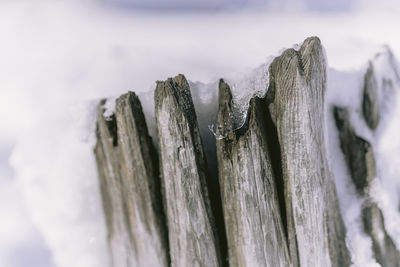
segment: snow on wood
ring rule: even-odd
[[[209,92],[209,103],[196,104],[201,114],[198,122],[189,86],[195,90],[195,105],[206,88],[215,89],[217,84],[188,83],[182,74],[157,84],[154,97],[155,111],[149,117],[153,137],[157,137],[158,153],[153,146],[139,99],[133,92],[117,98],[115,107],[105,113],[104,100],[98,109],[96,156],[113,266],[302,266],[348,266],[359,263],[359,245],[364,256],[369,251],[367,262],[384,266],[399,266],[400,258],[396,245],[386,229],[384,219],[385,210],[371,192],[379,170],[374,153],[375,141],[385,123],[385,115],[392,103],[389,98],[394,93],[399,80],[392,55],[389,50],[377,56],[368,66],[365,73],[348,73],[331,78],[330,82],[342,88],[341,81],[356,88],[349,93],[353,99],[349,99],[346,88],[333,92],[329,104],[333,106],[333,116],[326,116],[325,92],[327,85],[327,67],[323,48],[318,38],[312,37],[305,40],[298,50],[288,48],[282,54],[260,68],[235,89],[245,90],[248,85],[250,94],[235,103],[234,91],[222,78],[219,83],[219,108],[214,130],[215,138],[207,129],[216,114],[216,99],[214,90]],[[351,192],[357,211],[351,217],[343,202],[350,197],[342,192],[347,172],[356,189]],[[341,191],[341,207],[345,214],[347,234],[339,207],[336,185]],[[327,127],[339,136],[329,134],[329,141],[325,136]],[[247,116],[238,112],[238,105],[245,107]],[[330,153],[336,158],[332,163]],[[202,136],[207,147],[203,147]]]
[[[354,132],[353,128],[350,123],[348,110],[345,108],[334,107],[334,116],[339,132],[339,137],[342,150],[345,156],[346,162],[352,179],[360,196],[365,198],[362,209],[362,219],[364,231],[372,239],[372,247],[375,258],[382,266],[400,266],[400,255],[393,241],[386,231],[382,212],[375,201],[370,195],[371,186],[376,176],[376,163],[371,144],[367,141],[357,136]]]

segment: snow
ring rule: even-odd
[[[156,127],[155,111],[154,92],[156,87],[156,83],[154,83],[149,87],[148,87],[147,91],[144,91],[137,94],[141,102],[143,111],[145,116],[146,123],[149,131],[149,134],[152,138],[154,144],[155,144],[156,148],[158,148],[157,130]]]
[[[10,145],[1,144],[2,149],[0,153],[0,209],[5,216],[2,216],[0,223],[0,266],[21,266],[46,267],[51,265],[50,257],[50,252],[46,247],[39,233],[32,223],[31,219],[26,213],[26,209],[21,200],[22,194],[17,190],[18,186],[14,179],[12,179],[13,173],[11,168],[4,161],[9,155],[11,149]],[[27,257],[20,257],[19,254],[25,254]]]
[[[262,97],[266,94],[269,84],[269,73],[268,68],[274,57],[270,57],[267,62],[263,64],[249,73],[238,75],[235,77],[225,79],[231,89],[232,95],[232,107],[234,126],[234,130],[242,127],[245,122],[247,112],[251,98],[256,97]]]
[[[104,108],[105,110],[103,114],[106,119],[108,119],[114,114],[115,114],[116,99],[119,97],[117,96],[113,97],[111,97],[107,98],[105,104],[104,103]]]
[[[92,266],[107,266],[108,259],[104,218],[101,205],[95,163],[92,149],[94,141],[94,111],[98,101],[93,101],[69,111],[69,117],[62,120],[52,121],[45,118],[51,127],[45,131],[40,130],[41,124],[24,137],[20,138],[11,158],[11,164],[15,170],[21,192],[26,200],[26,205],[36,226],[43,236],[52,251],[52,257],[55,265],[60,267],[75,266],[87,267]]]
[[[400,55],[400,38],[392,31],[399,25],[397,1],[380,1],[379,7],[372,1],[352,1],[355,7],[352,12],[332,13],[269,13],[262,10],[252,10],[215,13],[145,13],[107,8],[92,1],[0,1],[0,109],[2,130],[0,134],[0,149],[4,152],[5,142],[11,144],[13,173],[6,159],[2,160],[6,166],[0,169],[1,187],[9,189],[0,195],[6,199],[0,207],[1,213],[0,233],[19,233],[0,240],[0,265],[16,267],[22,264],[14,261],[29,254],[20,250],[20,244],[32,242],[40,251],[30,249],[31,253],[43,256],[43,267],[53,261],[55,266],[108,266],[105,228],[98,187],[96,169],[92,153],[95,107],[100,99],[121,94],[131,90],[137,92],[142,102],[151,135],[155,137],[154,101],[153,96],[154,82],[183,73],[192,82],[196,110],[207,110],[198,115],[203,138],[210,135],[207,126],[211,125],[216,112],[216,103],[206,104],[215,99],[216,83],[220,77],[226,77],[234,93],[236,125],[242,124],[247,103],[251,95],[264,95],[268,78],[264,72],[270,60],[265,56],[278,55],[281,50],[310,36],[319,36],[326,49],[329,66],[336,69],[329,72],[328,102],[350,107],[352,123],[359,135],[373,142],[379,169],[374,194],[385,215],[385,226],[399,247],[400,239],[397,205],[400,188],[398,176],[400,165],[398,131],[400,106],[390,103],[383,125],[374,136],[368,129],[360,115],[360,88],[367,62],[383,43],[388,43],[395,54]],[[343,169],[343,161],[330,119],[328,130],[332,161],[336,176],[340,202],[347,227],[353,230],[347,239],[357,266],[377,266],[372,259],[370,239],[363,234],[358,219],[360,200],[356,199],[354,189]],[[394,73],[378,60],[373,62],[381,72],[393,77]],[[113,97],[107,103],[107,114],[113,111]],[[271,5],[284,5],[277,1],[271,1]],[[398,93],[391,101],[398,103]],[[290,7],[290,0],[283,4]],[[252,72],[254,65],[260,67]]]
[[[371,239],[364,233],[361,218],[361,211],[362,199],[358,199],[355,187],[351,180],[344,157],[340,147],[340,143],[330,104],[335,103],[333,98],[329,99],[331,93],[337,98],[340,94],[337,89],[332,83],[338,82],[357,89],[357,86],[352,87],[351,78],[357,77],[357,75],[346,74],[342,76],[338,75],[334,78],[329,75],[328,83],[327,100],[328,104],[326,105],[327,131],[328,151],[330,158],[330,164],[334,175],[340,208],[347,232],[346,239],[346,243],[351,253],[351,259],[355,266],[363,266],[372,267],[381,266],[373,259],[372,244]],[[346,97],[342,94],[345,99],[356,99],[350,94],[356,90],[347,89],[350,95]],[[332,70],[327,73],[332,74]],[[342,105],[346,103],[338,102]]]
[[[377,175],[371,187],[370,194],[382,210],[385,218],[385,227],[398,248],[400,248],[400,237],[398,228],[400,217],[397,206],[399,202],[398,191],[400,184],[398,164],[399,152],[400,147],[397,140],[400,111],[398,107],[400,85],[397,70],[398,63],[388,47],[383,47],[370,60],[374,70],[378,84],[378,100],[382,119],[375,132],[371,131],[366,124],[362,114],[362,100],[364,75],[368,66],[367,62],[359,71],[341,72],[330,68],[328,75],[327,108],[326,114],[330,156],[338,193],[339,202],[347,231],[347,244],[351,252],[354,266],[379,266],[373,258],[372,245],[371,239],[363,233],[363,228],[360,214],[364,199],[357,196],[355,189],[347,169],[343,154],[340,148],[340,143],[332,112],[332,106],[348,107],[351,123],[357,135],[367,140],[372,146],[376,161]],[[393,90],[385,90],[383,80],[391,80],[393,84]]]

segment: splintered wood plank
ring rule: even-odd
[[[350,266],[350,258],[345,242],[345,230],[339,209],[334,182],[328,164],[325,144],[324,129],[324,96],[326,88],[326,64],[323,50],[319,38],[313,37],[305,40],[299,50],[289,49],[273,61],[270,67],[270,85],[266,96],[269,103],[269,109],[276,128],[280,145],[286,209],[287,213],[288,238],[291,257],[295,266]]]
[[[95,148],[95,152],[98,169],[99,178],[104,211],[107,227],[108,241],[111,257],[111,265],[125,267],[136,266],[136,257],[132,242],[129,236],[129,226],[126,219],[125,206],[122,194],[122,172],[120,151],[118,147],[117,126],[115,116],[113,115],[107,118],[103,116],[104,111],[103,102],[98,106],[97,131],[96,129],[97,142]]]
[[[229,86],[221,79],[219,86],[219,111],[217,125],[217,151],[221,191],[225,222],[227,232],[229,261],[230,266],[291,266],[287,244],[278,201],[277,191],[274,179],[274,173],[269,154],[268,142],[273,142],[267,135],[268,127],[267,123],[268,117],[265,101],[263,99],[255,98],[251,100],[248,115],[248,120],[244,128],[234,132],[233,127],[231,103],[232,97]]]
[[[200,136],[199,129],[188,83],[183,75],[179,75],[164,82],[158,82],[155,93],[155,107],[161,163],[161,174],[164,187],[168,226],[171,262],[172,266],[182,267],[191,266],[221,266],[221,261],[218,240],[210,204],[206,182],[207,176],[207,167]]]
[[[130,228],[130,235],[136,251],[136,259],[138,266],[168,266],[168,245],[167,232],[161,198],[161,191],[159,175],[158,157],[149,134],[139,98],[134,93],[130,92],[119,97],[116,101],[116,109],[115,113],[118,129],[117,133],[120,144],[121,159],[124,163],[122,168],[123,174],[122,178],[123,190],[123,195]]]
[[[158,165],[158,157],[148,132],[140,101],[134,93],[130,92],[119,97],[116,102],[116,110],[114,114],[107,118],[103,115],[104,109],[101,104],[98,111],[97,132],[97,143],[95,151],[99,170],[100,182],[104,208],[107,222],[110,247],[112,254],[113,266],[169,266],[168,241],[164,215],[162,207]]]

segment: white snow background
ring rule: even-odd
[[[235,5],[227,1],[202,1],[201,7],[195,0],[185,2],[184,10],[162,9],[161,0],[151,0],[151,6],[140,6],[140,0],[77,1],[49,0],[24,1],[2,0],[0,6],[0,267],[49,267],[108,267],[104,221],[102,213],[93,153],[94,108],[100,98],[119,95],[129,90],[144,92],[153,88],[154,82],[183,72],[190,81],[212,82],[221,77],[237,77],[266,62],[271,55],[277,55],[284,48],[300,42],[309,36],[319,35],[326,50],[329,66],[341,71],[363,70],[368,62],[384,43],[391,47],[395,55],[400,56],[400,35],[397,31],[400,25],[400,5],[395,1],[338,1],[332,6],[331,1],[302,0],[268,1],[264,7],[262,1],[235,1]],[[376,144],[379,156],[385,167],[385,177],[376,190],[386,217],[391,218],[386,224],[396,243],[400,245],[400,234],[395,231],[398,220],[391,212],[392,196],[397,194],[399,184],[400,140],[398,136],[400,124],[400,108],[398,104],[387,120],[392,121],[382,135],[386,141]],[[371,257],[370,245],[361,234],[355,237],[360,239],[354,255],[357,266],[376,266]],[[338,185],[339,196],[351,201],[348,193]],[[174,0],[172,6],[179,6],[183,1]],[[152,100],[143,104],[149,109]],[[349,97],[358,94],[349,91]],[[345,222],[351,222],[346,213]],[[351,98],[342,101],[351,103]]]

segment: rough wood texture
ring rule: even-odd
[[[124,200],[127,206],[127,214],[130,225],[130,230],[131,237],[135,246],[136,258],[138,266],[167,266],[169,261],[167,232],[161,199],[161,192],[159,174],[158,157],[148,132],[147,126],[139,99],[134,93],[130,93],[123,95],[116,100],[116,117],[118,129],[118,141],[122,143],[120,147],[123,163],[123,192]]]
[[[267,124],[266,105],[262,99],[256,98],[251,100],[249,109],[247,125],[238,131],[233,131],[231,102],[232,98],[229,86],[221,80],[219,87],[219,107],[217,136],[226,136],[225,138],[217,140],[217,150],[221,191],[229,250],[230,266],[269,266],[273,267],[284,266],[291,266],[284,228],[282,224],[277,192],[275,184],[272,164],[268,152],[268,146],[267,142],[271,142],[267,136]]]
[[[339,131],[339,137],[343,153],[353,181],[360,196],[366,197],[362,210],[362,218],[364,230],[371,238],[375,259],[384,267],[396,267],[400,266],[400,255],[393,241],[387,233],[385,229],[383,215],[376,202],[370,196],[369,191],[371,184],[376,175],[375,160],[372,148],[369,142],[359,137],[355,134],[350,122],[348,110],[345,108],[334,107],[334,116],[337,127]]]
[[[367,201],[364,206],[362,211],[362,215],[364,230],[372,239],[372,244],[375,258],[379,264],[383,267],[400,267],[400,258],[399,253],[393,241],[387,233],[385,229],[383,215],[377,204],[372,201]]]
[[[154,99],[160,162],[149,134],[139,99],[132,92],[122,96],[116,101],[116,113],[108,117],[104,116],[104,100],[99,106],[97,124],[97,142],[95,150],[113,267],[148,266],[225,266],[226,242],[228,246],[229,266],[292,266],[296,267],[323,266],[348,267],[351,263],[345,240],[345,231],[337,200],[336,189],[327,158],[325,136],[324,96],[326,88],[326,66],[323,49],[318,38],[307,38],[299,50],[289,49],[273,60],[269,68],[269,87],[265,98],[253,98],[250,102],[246,123],[239,129],[234,130],[231,90],[222,79],[219,85],[219,106],[216,142],[206,128],[212,116],[203,118],[203,126],[199,128],[188,82],[182,75],[157,83]],[[371,239],[375,258],[384,267],[400,267],[400,255],[385,228],[382,212],[370,194],[371,182],[377,176],[372,144],[357,136],[350,122],[348,110],[336,106],[333,111],[345,160],[359,197],[363,199],[362,220],[365,232]],[[374,73],[372,61],[364,77],[362,114],[370,130],[380,129],[385,120],[381,114],[399,79],[390,50],[386,58],[394,73]],[[205,150],[212,161],[208,165],[200,134],[201,130],[209,147]],[[218,232],[226,233],[228,243]]]
[[[341,148],[343,152],[350,171],[351,178],[356,187],[357,193],[362,196],[367,192],[369,185],[375,174],[375,163],[371,145],[365,140],[357,136],[350,124],[348,110],[343,108],[334,107],[333,111],[336,125],[339,131],[339,136]]]
[[[100,182],[101,193],[103,201],[103,206],[107,224],[108,242],[110,247],[112,266],[117,266],[126,267],[135,266],[135,256],[132,243],[129,237],[129,227],[126,219],[125,206],[122,195],[122,177],[120,157],[120,152],[118,146],[116,119],[114,115],[107,119],[103,116],[104,110],[101,104],[98,109],[97,130],[96,129],[97,143],[95,148],[95,152]]]
[[[308,38],[304,42],[299,51],[292,49],[287,50],[273,61],[270,67],[270,86],[267,93],[267,98],[273,121],[276,126],[281,150],[282,166],[282,171],[285,188],[285,199],[287,215],[288,238],[291,257],[295,266],[349,266],[351,261],[345,243],[345,230],[340,214],[334,183],[327,161],[324,134],[324,95],[326,87],[326,69],[322,46],[318,38]]]
[[[370,62],[364,77],[363,99],[362,104],[363,115],[365,119],[367,124],[371,129],[375,129],[379,122],[380,118],[379,107],[379,103],[377,82],[375,77],[372,63]]]
[[[155,110],[157,122],[163,184],[165,188],[165,198],[169,232],[170,252],[172,266],[221,266],[221,261],[217,236],[210,204],[206,182],[207,176],[207,167],[194,108],[191,97],[189,85],[183,75],[179,75],[164,82],[158,82],[155,94]]]
[[[162,208],[157,155],[149,135],[139,99],[135,94],[130,92],[117,98],[115,114],[108,118],[103,117],[103,107],[99,106],[98,127],[98,141],[95,152],[97,157],[98,165],[107,168],[99,171],[104,204],[111,203],[111,207],[105,207],[105,213],[108,224],[108,230],[112,253],[113,266],[168,266],[169,262],[167,232]],[[117,254],[122,251],[125,255]],[[118,243],[126,245],[121,247]]]

